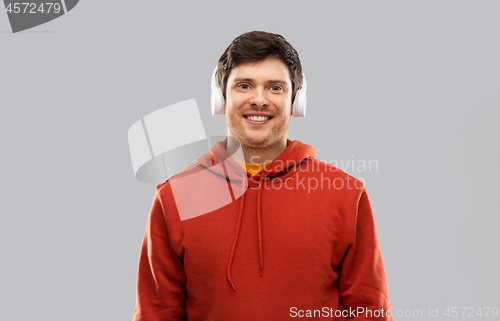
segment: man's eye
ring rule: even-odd
[[[271,86],[271,90],[276,91],[280,91],[283,89],[279,86]]]
[[[242,89],[249,89],[250,87],[246,84],[241,84],[238,86]]]

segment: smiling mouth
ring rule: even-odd
[[[263,122],[269,120],[273,118],[272,116],[246,116],[244,115],[243,117],[249,120],[259,122]]]

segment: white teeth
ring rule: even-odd
[[[268,116],[246,116],[247,119],[254,121],[265,121],[271,118]]]

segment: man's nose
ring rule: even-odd
[[[257,88],[252,92],[252,96],[250,100],[251,105],[262,106],[268,106],[269,103],[267,98],[266,95],[267,94],[265,90],[261,88]]]

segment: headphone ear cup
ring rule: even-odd
[[[292,116],[294,117],[298,117],[296,116],[297,114],[298,97],[299,92],[297,91],[294,101],[292,105]]]
[[[302,74],[303,78],[303,82],[301,87],[297,90],[295,98],[292,107],[292,116],[297,117],[305,117],[306,109],[306,99],[307,83],[304,74]]]
[[[217,66],[212,74],[211,83],[211,107],[212,115],[216,115],[215,116],[224,114],[224,100],[223,95],[218,83],[216,71],[217,71]]]
[[[211,94],[211,105],[212,115],[224,115],[224,101],[222,93],[222,91],[218,88],[214,89],[212,89]]]

